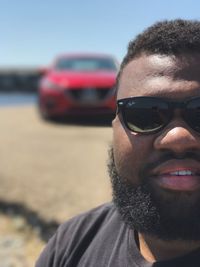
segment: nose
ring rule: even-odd
[[[188,127],[184,125],[179,125],[175,123],[175,125],[172,125],[165,129],[158,135],[154,141],[154,148],[157,150],[167,150],[172,152],[178,155],[181,155],[189,151],[195,151],[199,150],[200,152],[200,134],[197,133],[192,130]]]

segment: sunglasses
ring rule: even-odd
[[[183,120],[194,130],[200,134],[200,97],[193,98],[185,101],[179,102],[170,101],[162,98],[152,97],[131,97],[129,98],[121,99],[117,101],[117,113],[120,113],[122,118],[125,125],[130,131],[138,133],[149,134],[155,133],[161,130],[172,120],[175,109],[180,109]]]

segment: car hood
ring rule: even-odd
[[[117,73],[116,72],[108,71],[99,71],[81,72],[61,71],[53,71],[49,72],[46,78],[50,80],[55,83],[60,84],[65,87],[75,88],[80,87],[97,87],[95,86],[102,87],[113,86],[115,83]]]

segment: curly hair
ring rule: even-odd
[[[121,64],[119,72],[117,78],[117,87],[122,72],[124,68],[129,62],[135,58],[140,56],[142,53],[149,54],[177,55],[186,52],[200,52],[200,21],[192,20],[187,20],[178,19],[174,20],[167,20],[156,23],[148,28],[129,43],[127,53],[124,58]]]

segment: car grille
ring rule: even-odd
[[[82,88],[78,88],[76,89],[70,89],[66,90],[66,94],[72,98],[74,100],[80,102],[92,102],[90,101],[97,102],[102,101],[112,94],[113,90],[112,88],[88,88],[86,89]]]

